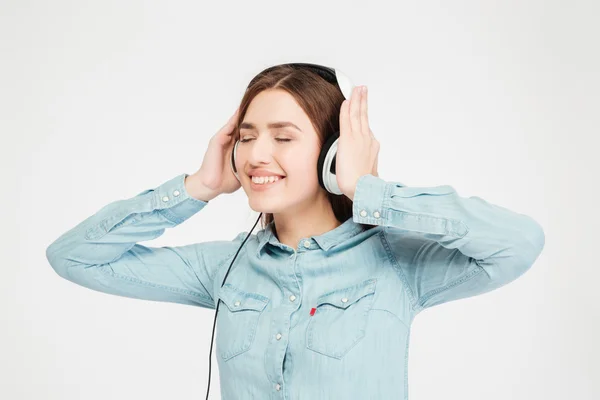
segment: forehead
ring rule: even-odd
[[[293,96],[281,89],[268,89],[258,94],[251,102],[244,116],[243,123],[249,123],[254,125],[259,129],[265,129],[269,123],[277,121],[288,121],[298,126],[304,132],[312,130],[312,125],[308,116],[296,101]]]

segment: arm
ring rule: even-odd
[[[58,275],[72,282],[97,291],[131,298],[178,303],[214,309],[212,283],[216,272],[236,250],[241,241],[241,234],[233,241],[214,241],[175,247],[147,247],[137,242],[154,239],[162,235],[166,229],[177,226],[205,207],[208,202],[191,196],[186,189],[185,179],[189,174],[182,174],[153,189],[146,190],[131,198],[110,203],[56,239],[46,250],[47,259]]]
[[[368,173],[358,180],[353,201],[353,221],[360,223],[384,226],[384,244],[404,283],[413,302],[412,307],[415,313],[434,305],[487,292],[500,287],[514,280],[530,268],[544,247],[545,235],[541,226],[530,217],[490,203],[477,196],[462,197],[449,185],[430,187],[408,187],[398,182],[387,182]]]

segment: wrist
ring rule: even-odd
[[[189,175],[185,177],[184,183],[185,189],[190,196],[198,200],[208,202],[213,199],[217,197],[219,193],[213,190],[208,188],[200,181],[196,175]]]

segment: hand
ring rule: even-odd
[[[231,170],[230,159],[234,144],[235,144],[234,137],[235,128],[238,121],[239,107],[223,127],[210,139],[208,147],[202,161],[202,164],[199,170],[192,175],[204,186],[212,191],[216,194],[227,193],[232,193],[241,187],[241,183],[237,179]]]
[[[336,177],[338,185],[343,194],[353,200],[357,182],[361,176],[369,174],[378,176],[377,167],[380,144],[375,138],[368,124],[367,93],[361,93],[361,87],[354,87],[350,100],[346,99],[341,105],[340,116],[340,136],[338,140],[338,146],[336,160]]]

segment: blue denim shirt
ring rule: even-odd
[[[336,228],[321,235],[302,238],[295,249],[279,242],[270,225],[251,235],[236,258],[224,286],[220,285],[235,254],[248,232],[241,232],[232,240],[217,240],[180,246],[147,247],[138,242],[154,239],[190,218],[209,203],[190,197],[184,186],[185,173],[131,198],[112,202],[56,239],[47,249],[47,259],[59,276],[93,290],[133,298],[178,303],[215,309],[215,299],[220,299],[215,341],[222,399],[407,399],[407,373],[410,326],[416,315],[427,307],[491,291],[513,281],[531,267],[545,245],[545,235],[540,225],[530,217],[493,204],[475,196],[463,198],[451,186],[411,187],[370,175],[361,176],[356,186],[352,217]],[[374,225],[367,230],[362,224]]]

